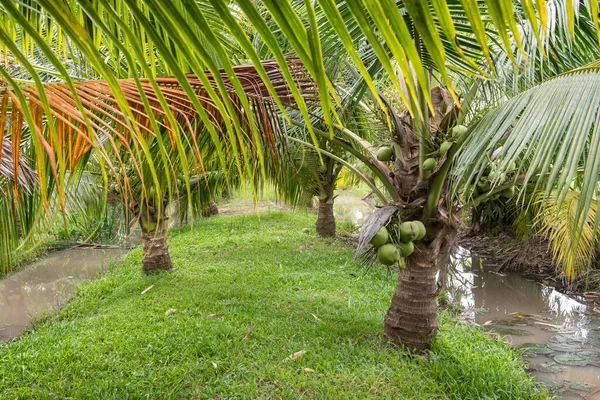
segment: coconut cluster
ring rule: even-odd
[[[516,170],[516,165],[514,161],[505,165],[504,161],[498,157],[486,167],[483,174],[479,179],[473,192],[473,196],[476,197],[481,194],[490,191],[494,187],[500,186],[507,182],[508,178],[514,174]],[[489,199],[494,200],[496,199],[501,195],[508,197],[514,196],[514,186],[505,190],[499,194],[494,195]]]
[[[389,239],[389,232],[385,227],[381,227],[369,243],[377,248],[378,258],[381,263],[385,265],[394,265],[402,259],[410,256],[414,251],[414,241],[423,239],[426,233],[425,225],[419,221],[408,221],[400,224],[399,228],[400,238],[400,242],[397,246],[392,243],[388,243]]]
[[[436,154],[436,157],[432,157],[428,158],[423,162],[422,166],[422,170],[426,172],[431,171],[436,167],[438,163],[447,153],[451,147],[454,141],[467,132],[468,128],[463,125],[458,125],[450,130],[450,134],[449,139],[442,142]]]

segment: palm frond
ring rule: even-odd
[[[1,144],[0,153],[0,182],[2,177],[14,183],[18,189],[20,189],[29,194],[34,192],[37,181],[37,177],[33,168],[31,168],[21,153],[21,149],[14,149],[9,139],[4,137]],[[0,193],[3,191],[2,187],[0,185]]]
[[[577,218],[579,197],[579,193],[571,190],[560,203],[556,202],[558,193],[554,192],[547,196],[540,192],[536,197],[534,207],[536,212],[534,221],[540,234],[546,237],[550,244],[554,260],[562,267],[565,277],[571,281],[585,271],[592,261],[595,249],[598,242],[595,230],[595,222],[597,215],[597,203],[594,199],[591,203],[588,212],[584,221]]]
[[[195,99],[190,99],[175,77],[155,78],[160,92],[157,94],[148,80],[139,80],[140,86],[132,78],[118,81],[134,119],[129,119],[106,80],[76,82],[71,88],[65,83],[44,84],[40,92],[40,86],[24,86],[8,89],[3,96],[4,103],[12,103],[11,119],[7,122],[13,144],[20,141],[19,133],[24,123],[31,121],[35,132],[33,139],[44,153],[37,153],[37,166],[46,165],[44,156],[48,158],[54,177],[59,186],[58,169],[69,170],[75,168],[80,159],[94,147],[111,164],[110,154],[119,154],[119,148],[126,148],[136,157],[136,151],[143,151],[143,136],[155,137],[154,124],[165,130],[173,145],[185,134],[191,135],[192,143],[197,140],[196,134],[207,131],[197,127],[197,122],[205,122],[220,134],[220,140],[234,144],[234,149],[241,145],[254,148],[254,155],[263,146],[268,147],[280,142],[275,138],[281,134],[275,101],[265,83],[253,65],[241,65],[233,68],[250,102],[251,109],[245,108],[226,72],[221,70],[221,78],[224,82],[231,101],[235,106],[235,113],[231,115],[222,114],[202,81],[192,73],[186,76],[187,81],[194,91]],[[279,101],[291,108],[295,108],[294,98],[284,77],[276,62],[267,61],[262,64],[271,85],[275,87]],[[288,62],[297,86],[308,103],[318,101],[315,85],[298,61],[289,58]],[[243,136],[232,136],[224,129],[228,121],[234,121],[242,128]],[[205,112],[205,119],[199,116],[193,101],[199,102]],[[260,135],[258,144],[251,132],[251,126],[256,126]],[[208,79],[213,88],[217,85],[217,79],[208,73]],[[158,95],[166,99],[167,108],[163,107]],[[168,112],[174,117],[175,125],[170,122]],[[142,132],[142,137],[132,135],[133,131]],[[46,125],[54,125],[54,129],[47,129]],[[14,153],[10,159],[18,161]],[[84,106],[78,107],[76,100]],[[202,157],[198,150],[195,155]]]
[[[597,156],[600,146],[600,66],[596,63],[555,77],[516,96],[482,117],[472,128],[467,138],[454,159],[454,195],[460,193],[463,186],[472,186],[482,179],[486,179],[488,165],[493,161],[496,172],[491,180],[492,188],[513,183],[520,186],[521,207],[531,206],[530,202],[524,202],[526,191],[540,191],[548,198],[552,198],[560,211],[564,205],[574,220],[571,233],[572,241],[582,233],[576,229],[593,214],[592,232],[597,232],[600,221],[598,216],[593,212],[599,189],[600,161]],[[571,190],[575,188],[581,193],[574,202]],[[512,181],[504,182],[508,175]]]

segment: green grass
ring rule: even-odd
[[[271,213],[260,215],[220,216],[196,223],[192,231],[175,231],[169,240],[176,271],[147,277],[140,273],[141,249],[136,250],[100,278],[81,285],[69,305],[16,340],[0,345],[0,399],[73,398],[81,399],[262,398],[366,399],[371,398],[416,399],[524,399],[543,398],[524,371],[521,360],[509,346],[476,329],[458,324],[445,315],[434,351],[415,357],[386,341],[381,335],[383,317],[393,291],[395,276],[379,267],[366,270],[353,261],[352,248],[338,241],[317,239],[312,228],[314,215],[286,213]],[[294,360],[288,356],[303,349],[306,353]],[[303,233],[302,228],[310,226],[312,234]],[[145,295],[140,292],[154,284]]]

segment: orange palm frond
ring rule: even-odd
[[[174,147],[178,135],[187,132],[185,140],[194,142],[198,124],[209,125],[222,137],[223,142],[228,142],[236,148],[242,146],[259,151],[258,146],[274,148],[278,144],[281,133],[275,102],[267,86],[253,65],[234,66],[234,71],[241,84],[251,109],[247,110],[225,71],[220,72],[220,79],[224,84],[234,111],[224,115],[205,85],[195,74],[187,74],[186,78],[194,92],[196,99],[191,99],[175,77],[165,77],[153,79],[161,93],[157,93],[148,79],[121,79],[119,84],[129,109],[124,111],[106,80],[77,81],[71,88],[67,83],[48,83],[40,86],[30,85],[7,89],[1,97],[0,126],[0,131],[9,133],[13,148],[19,146],[21,129],[26,121],[34,121],[30,129],[43,154],[37,154],[38,173],[46,158],[55,178],[58,178],[58,169],[69,170],[74,168],[84,154],[94,147],[104,156],[112,169],[110,150],[117,155],[119,145],[131,151],[148,135],[155,135],[153,126],[166,131]],[[262,63],[271,84],[284,107],[296,108],[292,92],[276,61],[269,60]],[[318,92],[316,86],[299,60],[289,59],[288,64],[296,84],[308,104],[318,104]],[[218,79],[207,72],[208,81],[215,94],[218,85]],[[226,129],[227,123],[237,125],[241,135],[233,136]],[[13,151],[11,158],[18,163],[18,154]],[[256,132],[260,141],[256,144]]]

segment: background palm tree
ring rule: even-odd
[[[46,156],[58,189],[62,191],[61,178],[65,172],[74,170],[94,152],[107,163],[113,177],[117,178],[121,193],[140,223],[144,245],[144,271],[171,268],[166,239],[168,224],[166,211],[169,200],[178,190],[186,190],[191,198],[190,176],[196,175],[208,183],[207,168],[227,156],[239,159],[233,166],[251,182],[262,172],[260,166],[274,168],[274,163],[285,157],[278,116],[268,87],[252,65],[234,66],[234,73],[244,84],[244,94],[251,103],[251,109],[245,108],[228,78],[223,81],[231,87],[229,100],[236,105],[236,115],[220,115],[216,105],[206,93],[210,90],[198,79],[190,75],[186,78],[189,86],[194,89],[194,99],[190,99],[174,78],[166,77],[154,81],[167,107],[163,108],[156,91],[147,81],[139,80],[139,87],[131,79],[118,81],[134,117],[133,129],[123,121],[124,110],[118,106],[112,91],[105,81],[82,81],[73,85],[76,96],[72,95],[67,85],[56,83],[39,88],[29,85],[8,89],[4,95],[4,103],[12,109],[10,125],[12,143],[18,146],[20,137],[14,132],[20,132],[26,118],[35,130],[43,151],[38,154],[38,165],[43,165]],[[267,61],[260,65],[267,72],[268,82],[276,88],[278,100],[291,107],[295,107],[288,87],[277,65]],[[302,66],[289,59],[289,68],[299,81],[304,79],[303,94],[309,101],[314,95],[311,81],[306,79]],[[206,125],[193,106],[194,101],[201,102],[206,115],[210,116]],[[242,134],[237,136],[223,128],[237,123]],[[145,102],[153,112],[147,115],[140,107]],[[217,143],[211,135],[210,128],[217,134]],[[27,109],[23,108],[19,100],[27,101]],[[209,190],[206,194],[207,200],[215,194]],[[54,123],[55,132],[45,127]],[[211,76],[208,80],[216,87],[215,79]],[[76,101],[82,102],[83,107],[77,107]],[[135,127],[139,136],[131,134]]]

